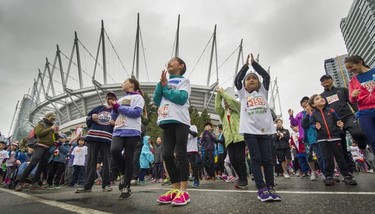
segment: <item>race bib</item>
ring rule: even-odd
[[[328,104],[335,103],[333,102],[339,101],[339,98],[337,94],[336,94],[326,97]]]
[[[267,103],[263,96],[251,96],[247,97],[247,106],[246,110],[249,115],[256,114],[263,114],[267,112]]]

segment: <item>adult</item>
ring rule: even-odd
[[[366,136],[360,126],[353,112],[357,110],[357,106],[350,103],[349,98],[349,91],[347,88],[339,87],[334,86],[332,77],[327,74],[320,78],[321,85],[323,86],[324,90],[321,94],[326,100],[329,107],[334,109],[341,119],[341,120],[344,123],[343,132],[339,133],[342,140],[342,144],[344,159],[348,166],[351,171],[355,169],[355,165],[350,152],[348,151],[346,139],[346,132],[349,132],[354,140],[355,140],[361,149],[365,149],[367,140]]]
[[[90,192],[93,186],[95,181],[96,171],[99,154],[100,152],[100,159],[103,164],[102,173],[102,187],[103,191],[108,192],[113,190],[110,186],[110,150],[112,139],[112,135],[114,124],[114,122],[111,116],[112,107],[110,101],[116,101],[117,99],[116,95],[112,92],[108,92],[106,95],[106,104],[97,106],[90,111],[87,116],[86,121],[87,126],[89,130],[87,134],[86,139],[88,150],[87,162],[86,169],[85,178],[85,182],[83,186],[75,191],[77,193]]]
[[[56,124],[54,124],[56,117],[55,113],[49,111],[40,122],[36,125],[34,129],[34,133],[37,139],[37,143],[35,147],[35,150],[29,164],[23,173],[18,184],[15,189],[15,191],[22,191],[27,178],[34,168],[38,165],[38,167],[34,177],[29,187],[29,191],[30,190],[42,189],[39,183],[41,173],[47,168],[48,160],[50,155],[49,150],[56,140],[57,140],[59,128]]]
[[[357,103],[358,107],[357,117],[358,117],[360,124],[367,136],[368,144],[369,142],[374,152],[375,146],[375,94],[374,90],[375,82],[375,69],[368,66],[361,57],[357,55],[354,55],[345,59],[345,65],[348,71],[353,73],[356,75],[349,81],[349,99],[351,103]]]

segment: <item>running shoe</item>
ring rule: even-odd
[[[160,196],[157,200],[158,203],[163,204],[168,204],[172,203],[173,200],[180,191],[177,189],[173,189]]]
[[[171,205],[176,206],[183,206],[189,203],[190,202],[190,198],[188,193],[185,191],[179,191],[172,201],[171,204]]]
[[[267,187],[264,187],[258,190],[258,196],[257,198],[261,201],[263,202],[268,201],[272,201],[274,200],[269,191]]]
[[[268,187],[269,194],[272,196],[274,202],[275,201],[281,201],[281,197],[277,194],[273,187]]]
[[[75,193],[87,193],[92,192],[92,189],[87,189],[83,187],[77,189],[76,188]]]
[[[120,200],[127,199],[129,199],[131,196],[131,191],[129,187],[125,188],[123,188],[119,197]]]
[[[349,175],[350,176],[345,176],[344,180],[345,184],[350,185],[357,185],[357,183],[355,179],[353,179],[353,177]]]

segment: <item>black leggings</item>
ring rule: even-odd
[[[240,177],[243,179],[247,178],[246,177],[246,173],[245,152],[245,145],[246,147],[245,141],[239,141],[241,142],[231,143],[227,146],[227,150],[230,161],[230,162],[238,175]]]
[[[175,124],[164,124],[160,126],[164,130],[163,136],[164,140],[163,151],[163,158],[165,162],[167,171],[169,175],[172,184],[181,182],[182,181],[188,181],[189,173],[189,165],[187,153],[187,145],[189,126],[183,124],[179,124],[173,123]],[[175,161],[175,156],[177,160],[177,164]]]
[[[130,187],[130,183],[131,181],[134,168],[133,162],[134,158],[135,149],[140,139],[140,136],[124,137],[119,137],[113,136],[111,146],[111,153],[117,167],[120,173],[120,174],[125,176],[125,183],[124,187]],[[122,154],[123,149],[124,153]]]

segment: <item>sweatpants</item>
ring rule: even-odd
[[[102,175],[102,188],[103,188],[110,185],[110,149],[111,145],[112,144],[95,141],[88,141],[87,144],[88,149],[87,160],[87,164],[86,168],[85,177],[84,188],[87,189],[91,189],[94,184],[97,173],[97,166],[98,156],[100,153],[100,157],[102,164],[103,162]]]
[[[340,140],[336,140],[338,141],[325,141],[319,142],[323,156],[325,165],[325,174],[324,174],[326,178],[331,177],[333,176],[335,165],[334,159],[335,159],[338,165],[340,171],[343,176],[351,176],[351,175],[344,159],[343,154],[342,148],[341,144],[342,144]]]
[[[49,155],[50,157],[49,148],[37,145],[32,156],[29,164],[26,168],[21,177],[19,183],[24,183],[30,174],[37,165],[38,165],[38,167],[34,177],[31,183],[34,184],[37,182],[39,182],[41,173],[44,171],[48,163]]]

